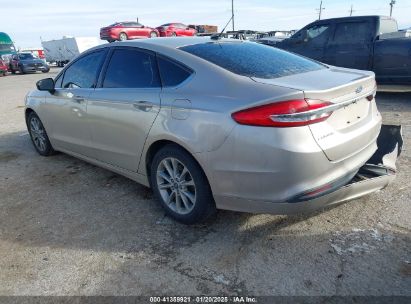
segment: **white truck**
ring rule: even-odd
[[[42,41],[42,46],[44,50],[46,61],[50,63],[56,63],[58,67],[62,67],[70,61],[81,53],[89,49],[102,43],[100,39],[96,37],[69,37],[65,36],[61,39],[46,41]]]

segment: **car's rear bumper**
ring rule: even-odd
[[[275,202],[255,200],[250,200],[233,196],[215,195],[216,204],[219,209],[223,209],[237,211],[255,213],[290,214],[305,213],[332,206],[351,200],[355,199],[382,189],[392,182],[395,177],[395,162],[401,151],[403,143],[401,133],[401,127],[384,125],[377,140],[378,149],[370,159],[358,172],[350,182],[330,193],[329,192],[313,199],[299,202]]]
[[[113,33],[101,33],[100,35],[100,39],[103,40],[118,40],[118,35]]]

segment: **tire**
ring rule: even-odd
[[[45,156],[49,156],[54,154],[57,152],[53,148],[50,142],[46,131],[39,117],[35,112],[31,112],[28,116],[27,121],[27,127],[33,144],[36,150],[40,155]]]
[[[12,67],[10,64],[10,70],[12,74],[16,74],[16,72]]]
[[[157,33],[153,31],[154,32],[150,32],[150,38],[157,38],[158,36],[158,34]]]
[[[47,70],[42,70],[42,73],[47,73],[51,70],[49,69]]]
[[[150,169],[150,180],[153,191],[157,199],[159,200],[167,215],[180,222],[186,224],[196,224],[204,221],[216,212],[216,208],[209,183],[203,171],[199,165],[190,154],[178,146],[171,144],[163,147],[156,153],[152,161]],[[171,203],[166,203],[168,198]]]
[[[128,37],[126,33],[123,32],[119,34],[119,39],[120,41],[124,41],[128,40]]]
[[[174,37],[176,37],[178,35],[174,32],[172,32],[171,36]]]
[[[19,66],[19,70],[20,74],[25,74],[25,72],[22,66]]]

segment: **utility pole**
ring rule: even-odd
[[[319,11],[319,19],[317,20],[321,20],[321,16],[322,10],[326,9],[322,7],[322,0],[321,0],[320,4],[320,8],[315,10]]]
[[[232,5],[232,30],[235,31],[234,15],[234,0],[230,1],[233,3],[231,3]]]
[[[393,7],[396,2],[396,0],[391,0],[390,4],[389,2],[390,8],[390,17],[392,17],[392,13]]]
[[[353,6],[351,3],[351,7],[349,13],[350,11],[350,16],[352,16],[352,13],[356,10],[353,10]]]

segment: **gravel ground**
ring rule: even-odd
[[[309,216],[289,216],[255,215],[221,211],[206,224],[188,227],[177,223],[166,217],[150,190],[118,175],[63,154],[45,158],[36,153],[27,134],[23,117],[25,95],[45,74],[7,76],[0,79],[0,295],[211,295],[411,295],[411,187],[410,147],[411,141],[411,94],[378,94],[377,99],[385,123],[401,123],[404,127],[405,148],[399,162],[399,173],[394,183],[381,191],[330,210]],[[54,76],[58,70],[53,68],[49,75]]]

